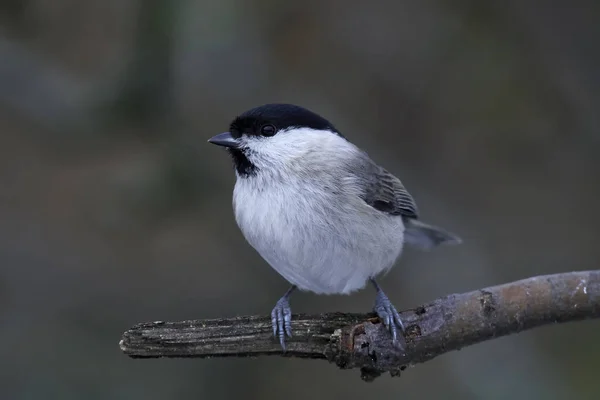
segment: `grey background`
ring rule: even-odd
[[[599,321],[590,321],[543,328],[470,347],[407,370],[399,380],[384,376],[371,385],[361,382],[356,371],[341,371],[323,362],[278,358],[210,360],[131,360],[121,354],[117,344],[123,331],[136,322],[268,313],[287,285],[245,242],[235,224],[230,206],[234,175],[227,155],[205,141],[226,128],[231,118],[249,108],[267,102],[293,102],[318,111],[389,170],[400,176],[419,204],[424,219],[461,234],[465,244],[428,253],[409,250],[381,284],[398,308],[407,308],[436,297],[541,274],[598,268],[600,165],[600,51],[600,4],[596,1],[548,2],[516,1],[323,1],[279,2],[271,0],[176,1],[158,0],[5,0],[0,2],[0,360],[0,391],[5,399],[96,399],[241,398],[274,399],[338,398],[355,399],[597,399],[600,395]],[[350,297],[297,294],[291,299],[294,312],[368,311],[375,295],[370,288]]]

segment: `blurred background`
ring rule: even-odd
[[[137,322],[267,314],[288,286],[245,242],[234,221],[230,202],[235,176],[228,155],[205,140],[224,130],[235,115],[266,102],[291,102],[316,110],[405,183],[419,204],[424,219],[462,235],[465,244],[425,253],[409,250],[381,284],[400,310],[446,295],[542,274],[598,268],[600,169],[600,4],[594,0],[570,2],[485,1],[361,1],[187,0],[1,0],[0,5],[0,321],[0,391],[2,399],[279,399],[334,398],[357,399],[600,399],[600,322],[588,321],[543,328],[469,347],[406,370],[400,378],[382,377],[371,384],[361,382],[358,371],[341,371],[324,362],[281,358],[206,360],[131,360],[117,346],[123,331]],[[370,311],[375,295],[370,287],[350,297],[296,293],[291,301],[293,312]]]

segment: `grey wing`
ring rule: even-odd
[[[402,216],[405,228],[404,237],[404,242],[421,249],[430,249],[441,244],[461,244],[461,237],[437,227],[418,221],[418,211],[415,201],[403,185],[400,180],[383,168],[377,165],[365,155],[355,166],[354,175],[361,190],[361,198],[370,206],[382,212],[392,215]]]
[[[391,215],[400,215],[407,218],[418,219],[418,209],[414,200],[399,179],[369,159],[363,163],[360,173],[361,176],[357,175],[363,186],[364,184],[362,197],[365,202],[376,209]]]

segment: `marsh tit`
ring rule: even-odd
[[[389,331],[395,345],[402,346],[398,332],[405,330],[398,312],[376,282],[375,277],[389,270],[400,255],[405,243],[425,250],[441,244],[457,244],[462,241],[458,236],[420,221],[416,203],[399,179],[371,160],[367,154],[349,141],[326,119],[304,108],[289,104],[267,104],[244,112],[232,121],[227,132],[212,137],[209,142],[226,148],[233,160],[237,180],[233,192],[233,207],[237,223],[247,241],[268,263],[292,285],[276,304],[271,315],[274,334],[285,351],[285,336],[291,336],[291,311],[289,303],[290,294],[296,289],[322,294],[348,294],[372,283],[376,291],[374,310]]]

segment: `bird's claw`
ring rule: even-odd
[[[401,336],[405,329],[398,312],[383,291],[378,290],[373,310],[382,321],[391,334],[393,343],[401,348],[403,347],[402,343],[398,339],[398,328],[401,330]]]
[[[278,337],[283,350],[285,351],[285,336],[292,337],[291,322],[291,310],[287,296],[284,296],[277,302],[271,313],[271,318],[274,337]]]

